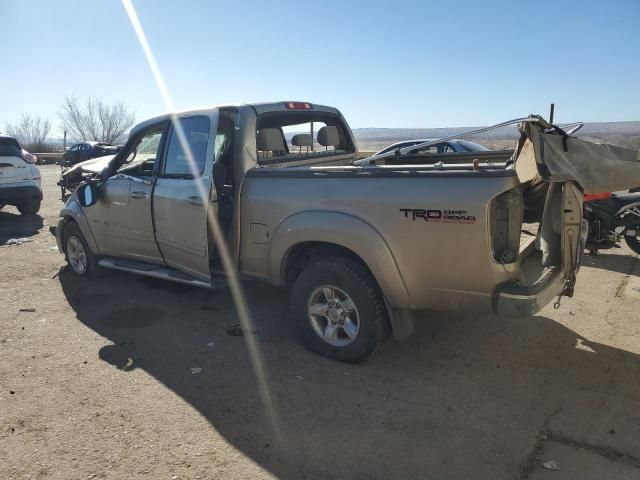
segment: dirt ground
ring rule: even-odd
[[[227,288],[212,291],[159,282],[111,271],[92,281],[77,280],[66,268],[47,227],[56,223],[61,203],[56,185],[57,167],[45,165],[42,169],[45,200],[39,218],[23,219],[12,206],[0,211],[0,244],[8,238],[27,237],[31,242],[0,248],[0,479],[59,479],[124,478],[181,479],[250,478],[323,479],[447,478],[452,479],[640,478],[640,261],[625,247],[585,260],[574,299],[564,299],[560,309],[546,308],[536,316],[516,320],[477,315],[422,314],[414,335],[401,343],[388,342],[378,354],[362,365],[346,365],[313,355],[300,344],[287,322],[287,292],[254,282],[244,283],[262,352],[279,434],[275,433],[259,395],[243,337],[233,335],[237,317]]]

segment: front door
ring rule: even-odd
[[[152,213],[152,193],[156,175],[155,170],[156,160],[161,152],[166,123],[152,126],[140,133],[125,147],[126,151],[113,159],[120,163],[114,174],[98,187],[98,203],[84,210],[101,253],[104,254],[150,262],[161,262],[161,256],[154,237]]]
[[[214,152],[214,141],[217,124],[217,112],[178,118],[173,122],[159,176],[154,189],[153,210],[157,241],[166,263],[175,268],[205,281],[210,281],[208,234],[208,214],[217,215],[216,204],[212,202],[212,172]]]

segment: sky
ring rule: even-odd
[[[556,103],[556,121],[640,121],[640,0],[523,1],[505,0],[393,1],[317,0],[313,1],[215,0],[168,1],[132,0],[177,109],[258,101],[300,100],[339,107],[352,127],[442,127],[486,125],[534,113],[547,114],[551,101]],[[90,96],[111,102],[120,101],[136,112],[138,122],[167,111],[123,5],[119,0],[0,0],[0,131],[22,113],[45,116],[58,128],[57,113],[65,95]]]

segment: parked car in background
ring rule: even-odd
[[[7,136],[0,136],[0,209],[5,205],[16,206],[20,213],[26,215],[33,215],[39,211],[42,198],[41,181],[40,173],[35,165],[36,157],[23,149],[15,138]]]
[[[480,144],[465,140],[457,140],[457,139],[443,142],[423,148],[417,149],[415,153],[420,154],[427,154],[431,153],[435,154],[452,153],[462,153],[480,151],[489,151],[490,149]],[[430,139],[413,139],[395,143],[388,146],[373,155],[377,155],[389,152],[394,150],[424,143],[430,141]]]
[[[119,151],[120,147],[106,142],[101,142],[87,141],[72,145],[64,154],[63,159],[63,166],[71,166],[90,159],[107,155],[114,155]]]

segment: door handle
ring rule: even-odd
[[[138,199],[143,199],[147,197],[146,192],[140,191],[132,191],[130,194],[131,198]]]
[[[197,196],[189,196],[191,197],[187,197],[187,201],[192,205],[198,206],[202,206],[204,203],[201,197]]]

